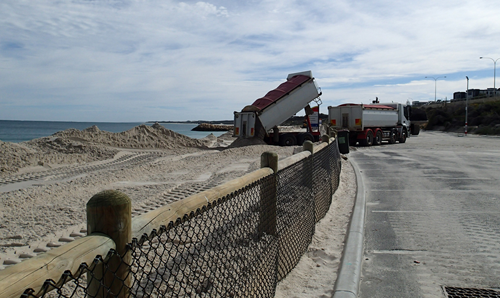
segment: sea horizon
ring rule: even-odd
[[[27,120],[0,120],[0,141],[5,142],[18,143],[44,137],[50,136],[57,132],[66,130],[71,128],[81,130],[91,127],[95,125],[101,130],[116,133],[126,131],[142,124],[152,126],[156,121],[147,122],[95,122],[87,121],[83,122],[79,121],[49,121]],[[197,126],[197,123],[177,122],[163,122],[157,121],[160,125],[175,132],[185,135],[192,138],[199,139],[205,137],[211,133],[218,136],[226,132],[207,132],[191,131],[191,129]]]

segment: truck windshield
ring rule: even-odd
[[[411,120],[409,118],[409,116],[411,112],[410,108],[411,110],[411,107],[409,106],[405,106],[404,109],[404,115],[407,120]]]

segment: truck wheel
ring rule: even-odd
[[[305,141],[310,140],[308,141],[314,142],[314,137],[311,133],[307,132],[305,133],[301,133],[297,135],[297,145],[302,145]]]
[[[366,135],[366,137],[363,141],[362,139],[362,145],[365,146],[369,146],[373,145],[373,138],[374,140],[373,131],[371,130],[369,130]]]
[[[293,146],[297,144],[297,141],[295,135],[291,134],[284,134],[280,136],[279,141],[280,146]]]
[[[393,131],[390,132],[389,140],[389,144],[395,144],[396,142],[396,133]]]
[[[403,130],[403,132],[399,140],[399,143],[405,143],[407,138],[407,131],[405,130]]]
[[[378,130],[376,133],[374,140],[374,145],[381,145],[382,141],[383,134],[382,136],[382,131]]]

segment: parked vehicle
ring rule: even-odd
[[[328,107],[329,111],[329,120],[331,128],[338,130],[349,130],[349,144],[354,145],[358,143],[365,146],[380,145],[382,141],[386,141],[390,144],[398,143],[405,143],[410,134],[418,134],[415,128],[411,126],[410,118],[411,110],[411,106],[399,103],[377,103],[375,104],[344,104],[334,107]]]
[[[278,144],[282,146],[302,145],[305,140],[317,141],[320,135],[319,128],[319,108],[321,101],[319,97],[322,93],[315,81],[311,71],[305,71],[303,72],[288,74],[287,81],[281,84],[275,89],[270,91],[263,97],[258,99],[251,105],[247,106],[240,112],[234,112],[234,136],[241,138],[260,138],[269,144]],[[278,126],[304,108],[306,112],[307,132],[292,132],[280,133]],[[316,103],[316,107],[309,107],[312,101]]]

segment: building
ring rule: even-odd
[[[453,97],[454,98],[450,101],[461,101],[466,100],[467,97],[467,93],[465,92],[454,92]]]
[[[415,107],[422,106],[427,104],[427,102],[416,101],[412,101],[412,106]]]
[[[481,94],[481,90],[479,89],[469,89],[468,92],[468,98],[471,99],[480,95]]]
[[[498,93],[494,91],[496,91],[495,88],[489,88],[485,90],[485,93],[487,97],[491,97],[496,95]]]
[[[463,101],[467,99],[468,98],[469,100],[473,99],[477,97],[490,97],[495,96],[495,89],[493,88],[489,88],[487,89],[470,89],[466,91],[468,92],[464,92],[458,91],[460,92],[454,92],[452,101]],[[497,88],[497,90],[496,94],[500,96],[500,89]]]

